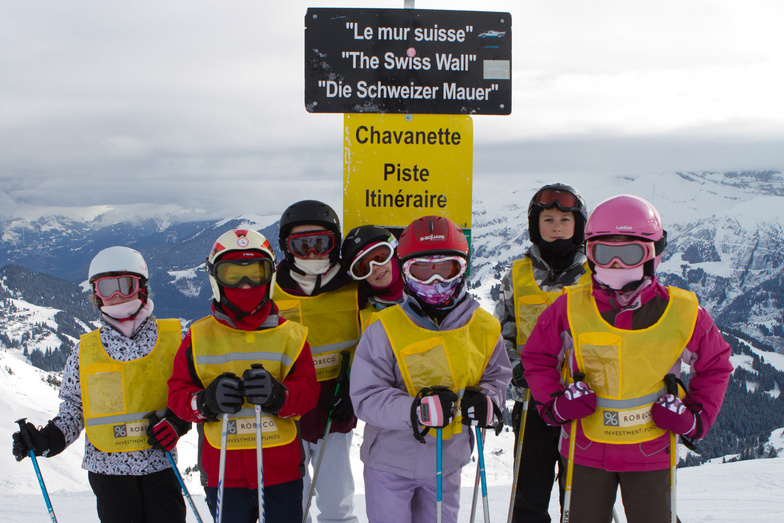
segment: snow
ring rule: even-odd
[[[771,523],[780,521],[784,510],[784,458],[724,463],[720,460],[698,467],[678,469],[678,512],[682,520],[689,523],[702,522],[708,523],[748,521]],[[59,402],[56,389],[45,381],[50,374],[31,367],[16,349],[0,349],[0,418],[7,421],[0,425],[0,441],[6,441],[6,452],[0,453],[0,519],[6,523],[27,523],[47,520],[48,515],[30,459],[17,463],[9,450],[12,433],[18,429],[15,420],[23,417],[41,426],[56,413]],[[59,455],[51,459],[39,458],[38,462],[59,523],[98,523],[94,497],[87,481],[87,473],[80,468],[84,442],[80,439]],[[505,430],[498,436],[488,434],[485,446],[485,458],[490,519],[497,522],[506,520],[510,493],[514,439],[511,431]],[[355,512],[361,522],[366,523],[362,466],[359,456],[363,428],[361,423],[354,433],[351,458],[355,483]],[[470,521],[471,503],[476,466],[473,462],[462,471],[460,523]],[[192,430],[178,444],[180,471],[196,464],[196,431]],[[197,475],[187,475],[184,480],[204,521],[209,521],[209,513]],[[784,429],[777,429],[770,437],[769,443],[779,451],[784,448]],[[553,493],[550,508],[551,517],[558,520],[557,491]],[[477,506],[475,521],[483,521],[481,494]],[[617,509],[621,521],[626,522],[620,500]],[[188,522],[196,522],[195,518],[188,507]],[[312,508],[314,516],[318,509]]]

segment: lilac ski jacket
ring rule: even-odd
[[[368,327],[358,344],[352,368],[350,390],[352,402],[358,418],[365,422],[364,439],[360,451],[360,457],[366,467],[391,472],[410,479],[436,479],[436,439],[428,434],[425,445],[415,439],[411,422],[411,410],[413,398],[408,392],[386,333],[381,322],[377,321]],[[511,379],[511,368],[503,341],[500,335],[479,385],[497,406],[503,407],[507,387]],[[442,470],[445,475],[460,469],[469,462],[473,446],[473,431],[464,425],[461,433],[443,441]],[[422,327],[434,331],[455,329],[465,325],[479,306],[478,302],[469,298],[458,305],[438,326],[415,311],[410,302],[405,302],[401,305],[408,316]]]
[[[680,374],[681,361],[691,366],[691,379],[689,385],[689,396],[683,402],[693,410],[700,410],[695,404],[701,405],[700,416],[703,427],[697,438],[704,437],[719,413],[733,367],[729,360],[731,350],[707,312],[700,306],[693,333],[674,368],[676,375]],[[543,419],[547,419],[543,411],[544,405],[553,399],[553,395],[565,390],[560,376],[564,358],[573,351],[572,334],[567,316],[567,294],[560,297],[541,314],[522,354],[525,376]],[[647,471],[669,468],[669,433],[651,441],[635,444],[607,444],[588,440],[578,422],[575,456],[576,464],[612,471]],[[667,290],[654,278],[651,284],[642,289],[629,305],[620,308],[615,292],[598,285],[593,277],[591,294],[601,316],[614,327],[628,330],[646,328],[656,323],[670,298]],[[559,448],[562,455],[568,457],[570,422],[562,426]],[[573,357],[568,362],[574,372]]]

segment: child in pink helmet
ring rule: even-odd
[[[631,523],[663,522],[670,518],[670,432],[688,441],[703,438],[717,417],[733,367],[729,360],[730,348],[693,293],[658,283],[655,273],[667,240],[658,211],[647,201],[633,195],[619,195],[600,202],[586,223],[586,252],[593,275],[591,284],[571,288],[540,315],[522,355],[526,378],[543,419],[550,425],[561,426],[560,452],[564,461],[569,455],[570,436],[575,438],[571,501],[570,522],[610,522],[619,484],[627,519]],[[680,376],[682,362],[691,366],[691,378],[687,392],[682,385],[674,395],[668,375]]]

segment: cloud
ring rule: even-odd
[[[331,7],[333,2],[190,1],[110,3],[97,0],[5,2],[0,23],[0,178],[4,213],[27,206],[56,208],[153,204],[208,210],[268,208],[280,211],[294,198],[325,195],[341,199],[342,166],[341,115],[313,115],[304,110],[304,17],[307,7]],[[784,111],[779,92],[784,73],[778,25],[784,17],[784,4],[775,0],[701,0],[692,2],[625,0],[526,2],[506,0],[485,8],[513,13],[513,114],[508,117],[474,117],[475,174],[488,179],[519,173],[595,172],[609,169],[636,174],[669,169],[718,170],[784,168],[782,157],[775,149],[784,137]],[[475,1],[417,0],[418,9],[477,9]],[[374,8],[401,8],[402,1],[372,2]],[[368,1],[346,0],[345,7],[367,7]]]

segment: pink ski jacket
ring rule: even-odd
[[[680,377],[681,361],[691,366],[691,379],[689,385],[689,398],[683,399],[686,405],[698,410],[693,404],[700,404],[701,431],[696,438],[704,437],[718,415],[733,367],[729,360],[731,350],[707,312],[700,307],[693,333],[672,372]],[[573,335],[567,317],[567,295],[562,295],[541,314],[521,356],[527,381],[540,413],[545,420],[544,406],[565,388],[561,378],[561,370],[566,359],[571,371],[575,372],[573,353]],[[648,442],[629,444],[608,444],[588,440],[578,422],[575,455],[575,464],[618,472],[659,470],[669,468],[669,433]],[[656,323],[666,307],[669,297],[667,290],[654,277],[650,285],[644,286],[626,307],[619,307],[616,293],[592,280],[592,296],[602,317],[614,327],[629,330],[643,329]],[[568,456],[570,422],[562,426],[559,449],[563,456]]]

